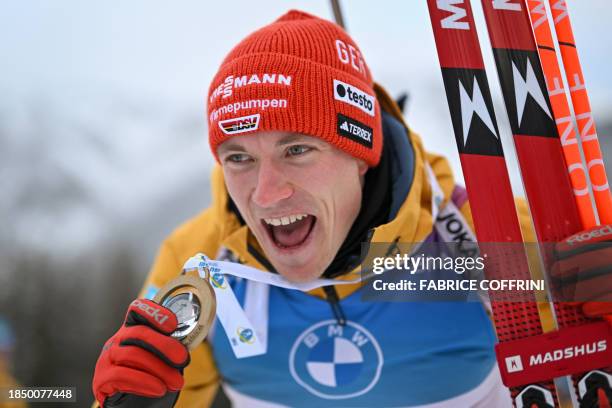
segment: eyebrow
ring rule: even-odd
[[[277,140],[276,146],[283,146],[297,142],[302,142],[309,141],[315,138],[304,135],[291,133],[285,136],[278,141]]]
[[[231,151],[246,152],[246,149],[242,146],[238,144],[234,143],[226,145],[224,144],[218,148],[218,152],[216,153],[220,154],[226,151]]]
[[[296,142],[315,141],[315,142],[319,141],[315,138],[304,135],[291,133],[286,135],[276,142],[275,146],[280,147],[285,146]],[[246,149],[241,145],[237,143],[232,143],[220,146],[218,150],[218,154],[229,151],[242,152],[246,152]]]

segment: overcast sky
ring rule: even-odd
[[[114,87],[131,92],[142,92],[200,100],[221,59],[234,44],[251,31],[269,22],[290,8],[302,9],[323,17],[333,18],[328,0],[294,1],[247,1],[229,0],[219,1],[111,0],[100,2],[73,0],[8,0],[0,5],[0,59],[2,63],[0,85],[6,88],[52,89],[75,86]],[[422,78],[439,79],[439,73],[435,70],[437,62],[425,0],[382,1],[346,0],[342,3],[349,31],[359,44],[377,80],[393,88],[402,86],[409,87]],[[593,99],[603,99],[612,85],[606,73],[612,60],[612,46],[609,40],[609,0],[568,1],[575,33]],[[480,15],[478,2],[473,2],[476,14]]]
[[[146,103],[154,101],[171,109],[183,108],[201,112],[204,127],[204,101],[208,86],[222,58],[241,38],[292,8],[298,8],[332,20],[332,13],[328,0],[294,1],[251,1],[229,0],[220,1],[112,0],[94,2],[78,0],[7,0],[0,3],[0,90],[4,104],[14,99],[35,98],[39,94],[52,98],[73,98],[75,104],[108,93],[129,97],[132,101]],[[346,0],[342,2],[348,29],[359,45],[376,79],[394,94],[407,89],[411,94],[408,117],[413,128],[424,136],[427,148],[446,153],[456,165],[457,159],[425,0],[378,1]],[[612,81],[609,73],[612,62],[612,45],[610,41],[609,0],[568,0],[572,21],[595,114],[603,115],[612,110]],[[489,73],[494,97],[500,101],[496,75]],[[480,2],[472,1],[477,20],[482,22]],[[490,49],[484,47],[483,52],[488,65],[492,61]],[[482,25],[479,32],[482,41],[487,41]]]

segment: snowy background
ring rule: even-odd
[[[141,284],[159,243],[178,223],[197,213],[210,202],[208,174],[214,162],[207,148],[204,100],[208,86],[222,58],[242,37],[294,7],[332,20],[329,1],[249,1],[227,0],[221,2],[140,0],[103,2],[26,0],[0,2],[0,313],[14,326],[17,338],[12,371],[26,385],[78,385],[80,406],[88,406],[91,374],[100,345],[119,325],[124,309]],[[395,95],[408,90],[407,118],[413,129],[421,134],[427,148],[450,157],[457,175],[461,175],[425,0],[379,1],[352,0],[342,3],[348,30],[358,43],[377,81]],[[569,1],[570,14],[609,172],[612,167],[612,80],[608,72],[612,62],[612,46],[609,41],[608,0]],[[507,154],[513,156],[496,75],[491,69],[489,76]],[[479,2],[473,2],[486,63],[493,67]],[[511,165],[513,185],[518,195],[522,192],[515,164]]]

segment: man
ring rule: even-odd
[[[262,321],[268,352],[254,357],[237,359],[218,322],[205,342],[189,355],[183,345],[167,335],[176,328],[176,317],[167,309],[143,299],[130,306],[125,324],[106,344],[97,365],[94,380],[94,396],[105,406],[209,406],[220,383],[235,407],[328,406],[467,406],[492,407],[511,406],[508,391],[501,384],[493,350],[495,334],[483,305],[475,302],[362,302],[359,282],[347,282],[359,276],[361,242],[375,242],[390,247],[398,242],[442,241],[434,227],[435,209],[453,201],[470,220],[465,191],[455,186],[448,163],[443,158],[426,153],[418,136],[409,131],[395,102],[374,82],[359,48],[340,27],[300,11],[292,11],[247,37],[228,54],[211,84],[208,101],[209,143],[220,165],[213,172],[213,205],[179,228],[165,241],[145,285],[144,294],[149,298],[163,285],[178,275],[187,259],[200,251],[213,259],[230,261],[278,274],[296,284],[335,278],[336,285],[326,284],[306,292],[234,278],[233,290],[245,310],[255,305],[254,318]],[[143,304],[163,318],[156,320],[140,310]],[[442,204],[432,197],[437,188],[443,195]]]

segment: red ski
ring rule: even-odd
[[[469,2],[427,0],[453,126],[475,226],[475,232],[481,247],[485,245],[489,256],[486,268],[487,279],[508,278],[527,280],[531,278],[525,253],[521,249],[508,256],[500,252],[507,243],[519,243],[523,242],[493,106],[472,12]],[[493,318],[498,339],[501,344],[543,334],[543,332],[535,296],[530,294],[521,302],[492,302]],[[527,387],[511,387],[511,394],[518,407],[541,408],[559,406],[553,381],[542,381]]]
[[[481,0],[506,107],[510,122],[524,185],[539,242],[546,243],[559,242],[568,236],[584,229],[573,194],[553,113],[529,18],[529,11],[523,1],[497,0]],[[541,362],[518,344],[502,345],[498,348],[498,360],[509,355],[525,359],[522,372],[501,371],[506,383],[516,385],[527,378],[554,377],[571,373],[575,389],[583,388],[584,392],[578,391],[582,406],[586,406],[586,400],[580,397],[588,394],[590,401],[597,400],[597,388],[606,385],[596,380],[600,375],[612,372],[608,366],[612,365],[612,350],[607,346],[612,340],[610,325],[587,320],[578,307],[565,303],[555,302],[555,310],[559,331],[546,337],[551,358]],[[551,245],[542,247],[545,265],[549,263]],[[576,353],[584,348],[592,353]],[[600,369],[587,374],[581,371]],[[569,329],[580,325],[580,330]],[[536,371],[541,371],[541,376],[535,375]],[[564,353],[567,348],[573,353]],[[600,403],[609,404],[606,400]]]
[[[526,190],[539,242],[556,242],[583,229],[574,200],[558,135],[527,12],[521,2],[506,0],[483,1],[492,44]],[[479,242],[521,242],[515,210],[494,116],[476,30],[469,1],[459,0],[428,0],[428,4],[451,114]],[[607,345],[612,337],[610,326],[601,322],[588,322],[577,307],[556,303],[555,308],[561,330],[544,335],[535,303],[531,301],[522,303],[493,303],[495,324],[500,343],[497,348],[498,360],[504,383],[510,387],[516,407],[540,407],[559,406],[552,378],[598,368],[612,363],[612,350]],[[594,370],[585,376],[574,375],[575,386],[587,391],[601,383],[599,376],[606,372]],[[529,274],[521,259],[518,273],[521,279],[529,279]],[[494,270],[492,275],[505,277],[504,271]],[[491,266],[487,264],[487,277],[491,279]],[[546,263],[549,254],[544,253]]]

